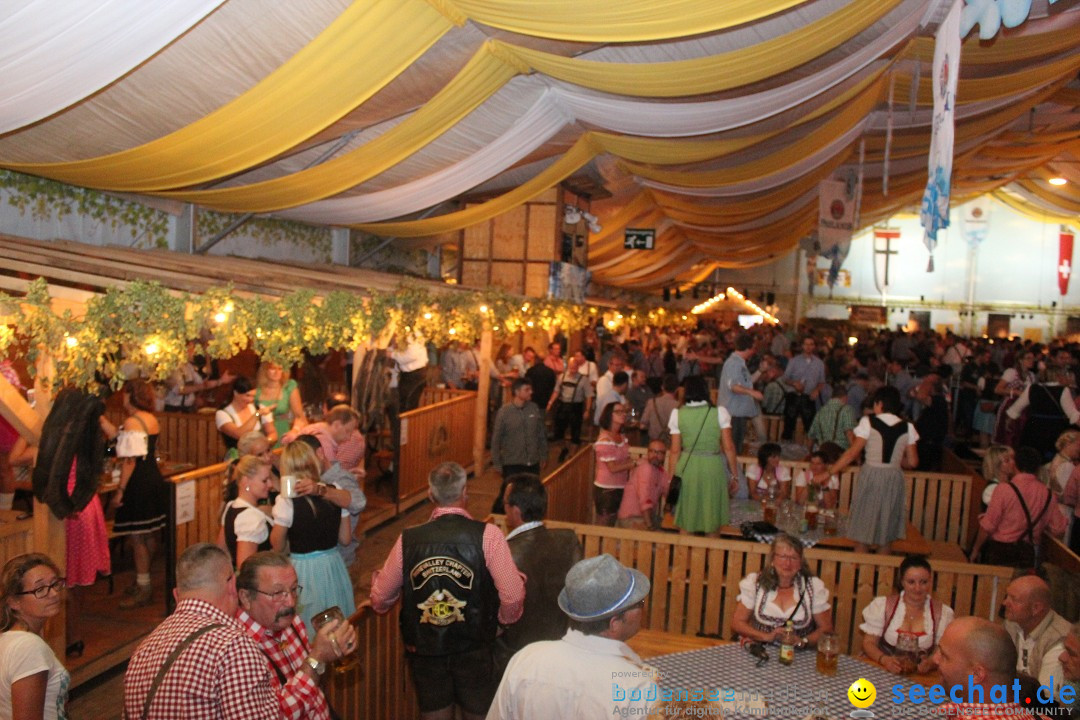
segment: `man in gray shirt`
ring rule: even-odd
[[[732,419],[732,436],[737,454],[741,451],[747,425],[749,421],[760,413],[758,403],[763,397],[762,393],[754,389],[752,379],[746,363],[754,354],[754,341],[748,333],[741,333],[735,338],[734,349],[723,364],[719,380],[717,403],[728,410]],[[740,488],[738,497],[745,497],[744,480],[740,480]]]
[[[815,354],[816,342],[813,337],[806,336],[802,342],[802,353],[789,361],[782,381],[791,389],[786,396],[782,439],[789,440],[793,438],[797,420],[802,417],[804,431],[808,431],[818,407],[821,392],[825,384],[825,370],[823,361]]]
[[[500,515],[503,511],[503,496],[506,485],[506,478],[519,473],[529,473],[540,476],[541,465],[547,458],[547,433],[545,423],[545,413],[531,400],[533,390],[529,380],[520,378],[513,381],[511,388],[512,398],[510,402],[502,406],[496,414],[492,429],[491,444],[492,465],[503,475],[503,482],[493,507],[493,512]]]

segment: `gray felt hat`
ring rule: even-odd
[[[624,566],[608,553],[579,561],[567,573],[565,585],[558,598],[559,607],[573,620],[588,622],[606,619],[631,608],[649,595],[651,587],[648,578],[641,572]]]

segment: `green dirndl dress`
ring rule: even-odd
[[[729,522],[728,473],[721,450],[721,431],[717,418],[718,409],[707,405],[678,407],[678,423],[682,440],[682,449],[676,467],[676,474],[682,478],[681,490],[675,510],[675,523],[679,528],[688,532],[701,532],[710,533]]]

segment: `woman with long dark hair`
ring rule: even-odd
[[[731,418],[726,408],[712,406],[707,383],[701,375],[690,375],[684,382],[684,405],[673,410],[669,422],[672,455],[677,458],[675,475],[681,477],[681,488],[675,510],[675,524],[684,532],[714,533],[729,521],[729,499],[736,489],[737,460],[731,429]]]

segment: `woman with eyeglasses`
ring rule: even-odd
[[[765,569],[759,573],[750,573],[740,581],[732,628],[743,642],[778,643],[787,622],[791,622],[800,639],[799,648],[805,647],[816,642],[821,633],[831,633],[833,628],[828,591],[821,580],[812,574],[805,560],[802,542],[785,533],[779,533],[773,540]]]
[[[63,602],[64,578],[60,576],[57,566],[45,555],[35,553],[18,556],[8,561],[0,574],[0,717],[16,720],[62,720],[67,717],[66,707],[70,675],[41,636],[45,622],[59,612]]]
[[[282,477],[296,476],[293,497],[287,497],[284,491],[276,499],[273,510],[274,525],[270,537],[273,550],[284,553],[287,542],[293,566],[303,590],[297,602],[297,613],[304,621],[311,638],[316,634],[311,624],[314,615],[336,604],[348,618],[355,610],[354,592],[346,566],[337,548],[338,544],[347,545],[351,540],[352,530],[348,508],[351,497],[347,490],[320,482],[321,471],[319,458],[310,445],[302,441],[295,441],[285,446],[281,460]]]
[[[247,455],[238,460],[231,473],[231,478],[238,491],[238,497],[228,504],[222,517],[225,545],[237,568],[249,557],[257,552],[271,550],[270,533],[273,523],[270,516],[258,508],[259,501],[267,499],[271,486],[271,467],[268,460],[252,455]]]

